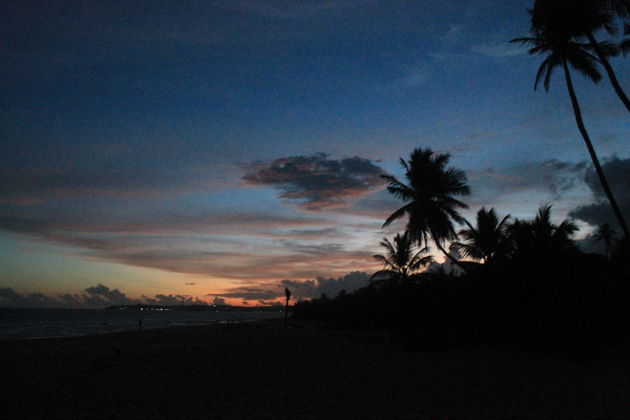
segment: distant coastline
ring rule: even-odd
[[[201,312],[283,312],[283,306],[253,306],[249,307],[243,306],[219,305],[153,305],[137,304],[135,305],[112,305],[105,308],[102,310],[129,311],[155,311],[159,312],[164,311],[178,311]]]

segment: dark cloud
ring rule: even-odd
[[[620,228],[600,183],[596,172],[590,167],[586,172],[584,179],[585,183],[589,187],[593,194],[595,203],[578,207],[569,213],[570,216],[586,222],[594,226],[608,223],[620,233]],[[627,223],[630,219],[630,159],[622,159],[614,158],[605,162],[602,167],[610,187],[616,199],[622,213],[625,216]]]
[[[348,198],[360,196],[375,189],[384,183],[379,176],[384,173],[383,169],[369,160],[357,156],[338,160],[329,159],[326,154],[318,154],[311,156],[297,156],[278,159],[272,162],[256,162],[248,165],[246,174],[242,179],[250,185],[269,185],[281,190],[280,198],[300,201],[306,209],[313,210],[346,205]]]
[[[220,297],[229,298],[238,298],[248,300],[269,300],[274,299],[283,295],[283,292],[279,288],[279,286],[276,286],[277,290],[264,288],[260,287],[239,287],[228,289],[227,293],[222,293]]]
[[[127,297],[125,294],[116,289],[111,289],[103,284],[99,284],[95,286],[84,289],[86,293],[83,297],[87,306],[94,307],[102,307],[112,305],[127,305],[136,304],[138,301]]]
[[[296,299],[308,299],[318,297],[323,293],[333,297],[342,290],[349,292],[356,290],[369,284],[370,276],[365,272],[353,272],[336,278],[317,277],[313,280],[300,281],[296,280],[282,280],[279,282],[272,282],[253,287],[245,286],[228,289],[225,293],[219,295],[224,298],[237,298],[249,301],[255,300],[262,304],[269,305],[275,301],[285,299],[285,294],[284,289],[289,288]]]
[[[314,280],[303,281],[281,280],[281,288],[286,287],[290,289],[293,295],[297,298],[314,298],[324,294],[330,296],[334,296],[342,290],[349,292],[356,290],[369,284],[370,279],[370,275],[364,272],[353,272],[338,278],[330,278],[318,277]]]
[[[212,302],[215,305],[224,305],[226,304],[226,300],[216,295]]]
[[[292,251],[304,254],[316,256],[324,256],[329,255],[340,254],[346,252],[343,244],[336,243],[312,244],[307,244],[290,241],[283,241],[282,244]],[[356,253],[353,255],[357,255]]]
[[[576,186],[588,167],[587,162],[581,161],[576,163],[564,162],[554,159],[541,162],[534,162],[502,169],[489,168],[482,171],[470,173],[470,183],[474,194],[478,194],[478,191],[485,191],[484,197],[473,197],[478,201],[484,202],[488,197],[494,197],[498,194],[504,194],[515,193],[528,190],[535,190],[542,191],[552,194],[554,198],[559,198],[562,194]]]
[[[260,300],[259,299],[258,304],[265,306],[269,306],[280,307],[280,308],[284,305],[280,302],[276,301],[270,301]]]
[[[61,294],[54,297],[48,296],[41,293],[34,293],[22,294],[15,291],[11,288],[0,288],[0,307],[26,307],[49,308],[94,308],[98,309],[114,305],[154,304],[159,305],[206,304],[205,302],[187,295],[167,295],[159,294],[152,298],[144,296],[140,299],[135,299],[128,297],[125,293],[102,284],[96,284],[98,285],[86,288],[82,294]]]
[[[8,287],[0,288],[0,307],[35,307],[40,308],[55,307],[59,305],[58,301],[41,293],[37,293],[21,294]]]
[[[171,295],[173,294],[166,295],[162,294],[158,294],[153,298],[148,298],[144,295],[142,301],[147,304],[169,306],[183,305],[202,304],[206,304],[206,302],[200,300],[192,297],[188,295]]]

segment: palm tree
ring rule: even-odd
[[[477,212],[476,219],[476,227],[472,226],[466,219],[464,223],[469,227],[460,231],[459,236],[463,237],[463,241],[459,241],[455,242],[451,245],[451,249],[455,249],[463,256],[485,264],[492,262],[494,259],[506,254],[509,246],[508,239],[506,233],[507,227],[507,223],[511,216],[508,214],[499,221],[499,219],[494,209],[487,210],[483,207]]]
[[[575,246],[571,238],[578,229],[576,225],[570,220],[565,220],[558,225],[551,222],[551,206],[541,206],[534,220],[528,221],[515,220],[508,228],[507,232],[512,242],[512,257],[518,257],[535,260],[544,259],[554,261],[557,257],[570,250],[574,250]]]
[[[548,92],[552,73],[558,66],[563,69],[567,88],[573,108],[576,123],[585,143],[602,186],[614,212],[625,234],[629,235],[626,223],[606,179],[588,133],[585,127],[577,97],[574,89],[569,66],[570,65],[585,76],[596,82],[601,81],[601,75],[596,67],[597,59],[588,50],[588,46],[573,40],[566,35],[555,33],[543,25],[532,26],[532,37],[518,38],[511,41],[533,46],[527,52],[531,55],[547,55],[540,66],[535,79],[534,89],[536,89],[541,81]]]
[[[467,208],[466,204],[453,197],[467,195],[471,192],[466,183],[467,179],[463,171],[452,167],[447,167],[450,159],[450,154],[436,154],[432,150],[417,148],[411,153],[408,162],[401,158],[400,162],[405,170],[406,185],[390,175],[381,175],[387,182],[389,192],[397,198],[407,203],[390,215],[386,220],[383,227],[404,216],[408,216],[407,229],[412,240],[426,244],[429,237],[433,240],[438,248],[450,259],[458,263],[443,247],[443,242],[455,238],[456,233],[452,222],[462,223],[463,218],[457,210]]]
[[[615,232],[608,223],[603,223],[605,224],[599,226],[593,237],[597,241],[604,241],[605,255],[606,259],[610,258],[609,257],[609,252],[611,248],[611,245],[615,237]]]
[[[630,0],[537,0],[532,11],[532,25],[534,29],[551,32],[555,38],[578,38],[583,36],[588,39],[590,48],[594,51],[605,70],[612,86],[618,96],[630,113],[630,101],[619,83],[615,73],[607,57],[618,55],[620,49],[610,42],[598,42],[594,36],[594,32],[602,28],[614,34],[617,30],[612,20],[615,15],[622,17],[630,17]]]
[[[385,269],[377,272],[373,274],[372,279],[381,276],[386,276],[389,281],[398,281],[404,284],[409,280],[409,276],[415,271],[433,262],[433,257],[424,255],[428,253],[428,247],[424,247],[416,251],[414,248],[414,241],[407,230],[402,234],[396,234],[392,243],[385,237],[379,244],[387,250],[386,255],[374,255],[373,257],[383,265]]]

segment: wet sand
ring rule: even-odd
[[[389,342],[387,334],[334,332],[302,328],[284,329],[280,320],[235,325],[153,330],[61,339],[0,342],[0,418],[318,418],[567,418],[630,418],[630,345],[618,345],[593,358],[574,360],[523,349],[500,347],[460,346],[438,352],[412,352]]]

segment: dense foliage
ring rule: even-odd
[[[545,226],[535,221],[518,221],[511,225],[519,243],[511,252],[490,264],[477,264],[459,276],[439,270],[413,275],[415,281],[374,284],[351,293],[341,293],[335,297],[322,296],[317,299],[299,302],[294,309],[294,318],[318,322],[329,328],[350,329],[383,329],[392,331],[404,344],[420,348],[432,348],[463,341],[468,342],[518,344],[580,353],[596,351],[602,340],[624,335],[630,325],[630,269],[628,247],[621,241],[611,259],[579,251],[564,234],[562,226]],[[536,244],[544,234],[566,237],[547,242],[547,248],[536,248]]]

